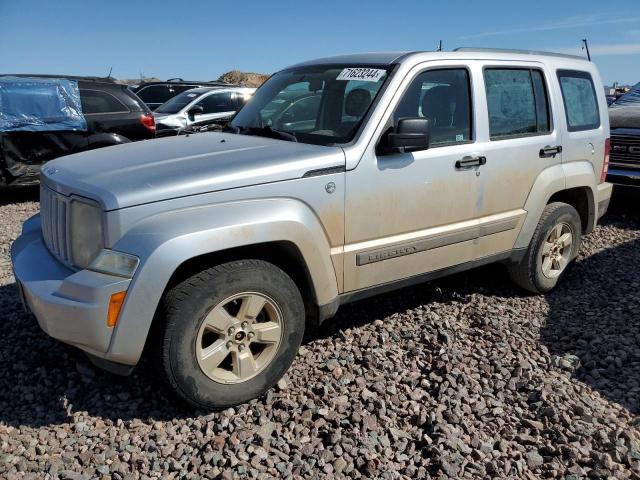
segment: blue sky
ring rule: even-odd
[[[0,73],[59,73],[85,75],[106,75],[111,67],[116,78],[136,78],[141,74],[163,78],[213,79],[231,69],[269,73],[301,60],[336,54],[368,51],[433,50],[441,38],[445,49],[466,46],[517,48],[560,51],[580,54],[580,39],[588,37],[593,57],[605,82],[635,83],[640,81],[640,10],[632,7],[632,1],[615,3],[615,8],[602,1],[567,2],[540,0],[534,2],[504,1],[467,2],[452,0],[437,2],[412,0],[391,2],[374,0],[270,1],[152,1],[0,0]]]

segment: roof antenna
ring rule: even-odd
[[[439,43],[437,51],[440,51],[441,53],[442,49],[442,40],[439,40]]]
[[[112,71],[113,67],[111,65],[107,78],[111,78]]]
[[[584,39],[582,39],[582,50],[586,50],[588,60],[591,61],[591,58],[587,40],[586,38]]]

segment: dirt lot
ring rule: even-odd
[[[78,352],[45,336],[32,318],[22,312],[11,276],[8,248],[25,218],[37,211],[37,191],[6,194],[0,200],[0,307],[3,330],[0,342],[0,478],[94,478],[299,477],[404,478],[420,476],[438,478],[640,478],[640,194],[619,195],[602,226],[585,240],[581,256],[562,287],[548,296],[527,296],[510,286],[502,266],[493,266],[357,303],[346,308],[303,348],[286,378],[263,399],[219,413],[194,412],[168,394],[145,362],[128,379],[92,369]]]

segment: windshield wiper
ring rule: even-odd
[[[287,131],[274,129],[270,126],[258,127],[240,127],[228,125],[225,129],[225,132],[230,133],[262,136],[270,138],[280,139],[294,142],[298,142],[297,137],[292,133]]]

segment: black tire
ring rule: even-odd
[[[564,276],[577,256],[580,248],[582,227],[579,214],[573,206],[560,202],[555,202],[547,205],[544,210],[524,256],[519,262],[509,264],[508,269],[512,281],[522,288],[534,293],[544,293],[553,289]],[[559,275],[553,278],[546,277],[542,269],[542,249],[545,242],[554,227],[562,223],[568,224],[571,228],[572,240],[570,259],[569,263]]]
[[[156,343],[153,354],[160,371],[171,388],[186,401],[200,408],[217,410],[240,404],[265,394],[287,371],[295,357],[304,335],[305,319],[305,309],[301,294],[290,277],[278,267],[261,260],[239,260],[219,265],[203,271],[183,281],[167,292],[161,303],[160,318],[156,319],[161,322],[154,339]],[[233,295],[248,291],[266,295],[276,303],[282,315],[282,336],[273,359],[254,377],[235,384],[218,383],[205,374],[199,365],[196,356],[196,338],[201,324],[209,312],[218,304]]]

